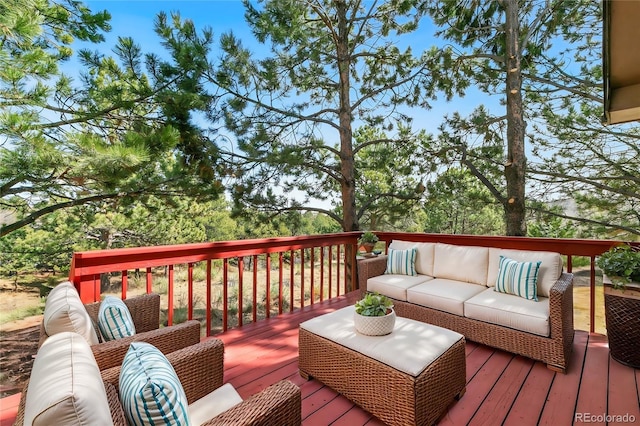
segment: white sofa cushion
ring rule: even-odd
[[[115,340],[126,337],[136,335],[135,326],[127,305],[119,298],[112,296],[107,296],[100,305],[98,316],[98,324],[100,332],[105,341]]]
[[[432,280],[409,288],[406,292],[408,302],[439,310],[462,316],[464,315],[464,301],[486,290],[486,286],[441,278],[436,278]]]
[[[415,269],[418,274],[424,275],[433,276],[434,252],[435,243],[430,243],[410,242],[398,240],[393,240],[389,246],[390,249],[397,249],[404,250],[416,247],[417,251],[415,262]]]
[[[300,328],[335,342],[385,364],[395,369],[415,377],[456,343],[464,338],[461,334],[440,327],[401,317],[397,317],[393,333],[383,336],[368,336],[355,332],[353,317],[355,313],[355,306],[349,306],[333,312],[311,319],[300,324]]]
[[[190,424],[196,426],[200,425],[238,404],[242,402],[242,398],[230,383],[227,383],[212,392],[194,402],[188,406]]]
[[[504,249],[490,248],[489,254],[487,286],[495,286],[498,275],[499,265],[499,256],[501,255],[517,261],[525,261],[529,262],[542,261],[538,272],[537,291],[538,296],[549,297],[551,288],[562,274],[563,264],[562,256],[558,253],[553,252],[533,251]]]
[[[512,295],[497,292],[490,288],[464,302],[464,312],[466,317],[527,332],[547,337],[550,335],[549,312],[549,298],[540,296],[536,302]]]
[[[60,332],[46,339],[38,351],[31,372],[25,404],[24,425],[112,425],[113,423],[103,382],[91,348],[85,339],[77,333],[69,332]]]
[[[412,276],[392,274],[384,274],[367,279],[367,290],[373,292],[377,292],[397,300],[406,301],[407,299],[407,289],[419,284],[433,279],[434,278],[424,275],[420,275]]]
[[[81,300],[74,286],[69,282],[63,282],[54,287],[47,297],[43,317],[43,324],[47,335],[52,336],[60,332],[69,331],[77,333],[84,337],[89,344],[92,345],[99,343],[97,335],[92,321]]]
[[[441,278],[483,285],[487,284],[487,277],[489,254],[489,249],[485,247],[461,246],[437,243],[434,249],[434,277]]]

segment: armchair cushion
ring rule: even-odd
[[[70,331],[80,334],[91,346],[99,343],[92,320],[84,307],[74,286],[69,282],[65,282],[57,285],[49,294],[46,300],[43,318],[43,326],[48,336],[65,331]]]
[[[98,314],[98,326],[102,336],[105,341],[116,340],[121,338],[136,335],[136,330],[130,312],[126,305],[121,299],[111,296],[107,296],[102,302]]]
[[[189,421],[195,426],[205,423],[214,417],[222,413],[235,406],[243,401],[239,394],[231,384],[226,383],[204,397],[194,402],[189,405]]]
[[[144,342],[132,342],[123,361],[119,379],[120,398],[125,415],[130,424],[139,425],[169,424],[184,425],[189,425],[187,398],[176,373],[171,364],[163,354],[156,347]]]
[[[34,362],[28,386],[24,409],[24,424],[29,425],[83,424],[88,425],[103,425],[112,424],[110,410],[104,385],[90,347],[83,337],[74,332],[59,332],[47,339],[40,348]]]

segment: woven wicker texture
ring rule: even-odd
[[[637,326],[637,321],[629,321],[629,318],[637,318],[640,314],[640,300],[611,294],[605,294],[605,305],[607,334],[609,342],[609,346],[611,357],[617,361],[634,368],[640,368],[640,330]]]
[[[220,425],[285,426],[299,426],[301,422],[301,391],[297,386],[289,381],[283,380],[255,395],[209,421],[205,425]],[[220,339],[209,339],[198,344],[171,353],[166,356],[176,371],[190,403],[206,395],[221,386],[223,382],[223,367],[224,345]],[[117,387],[120,367],[101,371],[107,395],[114,425],[118,426],[127,424],[118,397]],[[18,409],[15,425],[22,426],[24,421],[24,408],[27,386],[25,386]]]
[[[465,341],[460,340],[428,367],[417,377],[410,376],[373,359],[303,329],[299,329],[299,363],[301,375],[306,378],[314,377],[345,396],[386,423],[392,425],[430,425],[435,423],[442,415],[455,398],[463,394],[466,386]]]
[[[563,273],[551,289],[549,301],[550,317],[550,337],[544,337],[501,326],[472,319],[414,304],[393,299],[395,310],[398,316],[405,317],[435,325],[461,333],[469,340],[525,356],[545,363],[555,371],[566,372],[572,349],[574,334],[573,311],[573,274]],[[364,275],[379,272],[386,260],[384,255],[377,258],[367,259],[358,262],[359,283],[361,291],[365,293],[367,279],[375,275]]]

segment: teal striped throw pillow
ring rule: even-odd
[[[182,386],[174,369],[162,352],[150,344],[143,342],[132,342],[122,364],[119,380],[120,400],[129,425],[171,425],[180,426],[189,425],[188,412],[188,402]]]
[[[417,252],[416,248],[410,248],[412,249],[402,250],[389,249],[388,252],[387,265],[385,274],[397,274],[414,276],[417,275],[415,268],[415,261]]]
[[[130,313],[125,303],[119,298],[112,296],[108,296],[101,302],[98,314],[98,327],[103,338],[106,341],[114,340],[134,335],[136,333],[134,323]]]
[[[537,280],[540,267],[542,261],[532,262],[519,262],[501,255],[499,262],[499,268],[498,277],[496,282],[495,291],[516,295],[523,298],[537,301]]]

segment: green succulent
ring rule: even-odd
[[[394,306],[392,300],[386,296],[373,292],[372,293],[368,293],[360,300],[355,305],[355,312],[364,316],[384,316]]]
[[[370,231],[365,231],[361,236],[358,241],[359,244],[373,244],[378,243],[379,239],[377,235]]]

